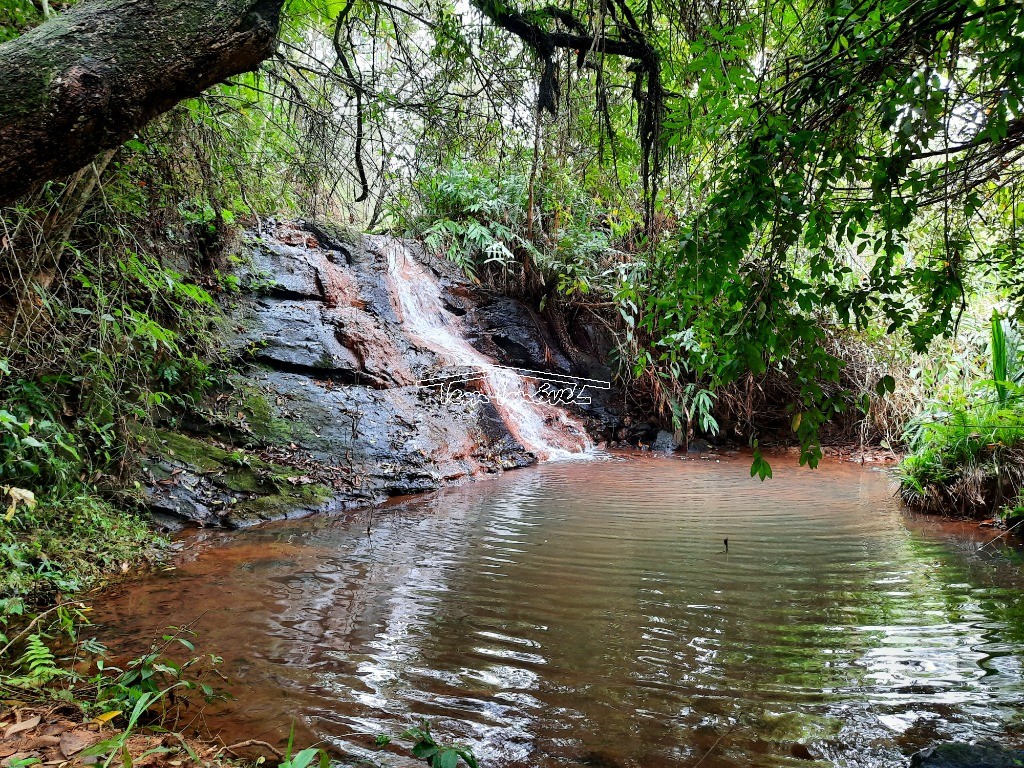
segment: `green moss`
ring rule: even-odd
[[[301,480],[306,474],[304,470],[265,461],[248,452],[238,450],[230,451],[203,440],[167,430],[148,430],[144,435],[150,455],[162,455],[170,460],[186,464],[198,471],[213,476],[214,483],[235,493],[253,496],[238,503],[234,508],[232,517],[244,519],[267,519],[284,516],[287,511],[299,507],[319,507],[332,496],[331,488]],[[156,479],[161,479],[155,470]]]
[[[243,397],[242,404],[243,408],[253,422],[261,424],[268,424],[275,420],[272,408],[269,402],[263,393],[253,388],[248,388],[242,392]]]
[[[234,375],[228,380],[232,390],[226,404],[219,404],[214,413],[207,414],[212,427],[226,433],[228,429],[233,432],[242,426],[258,441],[265,444],[277,446],[287,446],[294,442],[301,442],[315,436],[313,430],[300,420],[280,418],[270,400],[270,395],[243,376]],[[239,411],[244,418],[244,426],[240,424]]]
[[[314,232],[326,247],[335,247],[339,245],[357,246],[360,242],[362,236],[359,230],[330,221],[319,219],[309,223]]]
[[[142,516],[118,508],[82,488],[78,493],[53,497],[43,496],[34,508],[20,507],[9,523],[0,518],[0,598],[19,596],[34,601],[45,601],[57,593],[73,594],[95,586],[111,575],[136,567],[140,561],[155,561],[168,544],[167,540],[159,536]]]
[[[147,429],[140,432],[140,436],[151,455],[161,455],[189,465],[203,472],[212,472],[224,468],[229,462],[230,452],[206,442],[168,430]]]
[[[236,505],[232,517],[237,521],[253,521],[268,520],[283,517],[290,511],[299,508],[313,509],[322,506],[331,496],[331,490],[324,485],[314,484],[296,486],[290,491],[277,494],[262,496],[244,501]]]
[[[186,464],[202,472],[224,472],[224,485],[234,490],[255,492],[272,488],[278,488],[290,478],[302,476],[302,472],[296,469],[264,461],[251,453],[240,450],[227,450],[204,440],[169,430],[148,430],[146,440],[151,452]]]
[[[249,426],[256,437],[272,444],[287,445],[299,437],[299,429],[290,422],[277,418],[270,403],[264,394],[254,388],[246,388],[242,393],[242,398],[241,408],[248,418]]]

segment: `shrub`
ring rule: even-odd
[[[1024,365],[1017,342],[1019,335],[1015,324],[994,313],[989,324],[989,338],[983,362],[968,365],[966,378],[941,388],[908,424],[904,436],[909,452],[895,471],[903,498],[908,505],[928,511],[955,511],[965,515],[996,514],[1005,506],[1017,504],[1024,482],[1024,390],[1020,383],[1024,377]]]
[[[502,172],[486,165],[455,162],[435,173],[421,175],[415,186],[418,201],[411,212],[397,212],[411,234],[422,238],[429,250],[454,262],[471,277],[494,276],[519,278],[527,291],[568,296],[602,291],[610,295],[618,281],[622,254],[614,248],[616,239],[626,235],[635,222],[618,220],[618,211],[608,211],[597,196],[566,175],[544,174],[535,183],[532,214],[528,173]]]

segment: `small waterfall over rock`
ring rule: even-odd
[[[447,365],[471,369],[476,374],[470,377],[479,382],[483,393],[499,412],[507,428],[523,446],[543,461],[583,456],[592,449],[592,443],[583,424],[556,405],[535,398],[529,380],[513,369],[500,366],[475,349],[467,340],[459,317],[445,307],[438,278],[419,261],[414,251],[402,240],[390,240],[385,244],[389,281],[403,331],[415,343],[432,351]]]
[[[592,444],[583,424],[561,406],[560,394],[573,391],[572,401],[590,421],[617,429],[618,417],[607,405],[607,380],[581,379],[590,369],[575,371],[541,318],[524,303],[477,289],[448,261],[430,259],[418,244],[385,236],[337,235],[307,223],[269,222],[242,242],[235,273],[239,287],[226,304],[230,320],[224,340],[225,365],[232,367],[225,389],[211,396],[180,431],[158,430],[150,436],[151,454],[144,479],[152,511],[170,526],[183,519],[203,525],[240,526],[317,510],[359,507],[546,460],[586,456]],[[439,378],[456,386],[438,388],[428,383]]]

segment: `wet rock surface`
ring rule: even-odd
[[[679,444],[672,433],[662,430],[658,432],[652,445],[652,450],[659,452],[671,453],[679,447]]]
[[[446,370],[436,353],[417,343],[405,330],[399,304],[392,295],[388,249],[400,248],[401,258],[413,258],[427,266],[440,285],[443,310],[476,348],[503,366],[607,380],[611,374],[591,357],[575,364],[536,311],[513,299],[484,293],[469,283],[453,265],[427,257],[418,245],[380,236],[359,236],[321,224],[270,223],[259,233],[248,234],[236,270],[242,291],[230,297],[229,328],[224,341],[225,366],[235,369],[225,390],[208,398],[182,425],[144,435],[145,487],[153,514],[170,528],[187,523],[238,527],[286,516],[379,503],[389,497],[431,490],[478,475],[527,466],[537,460],[512,434],[492,403],[471,399],[448,401],[416,383]],[[588,426],[598,435],[613,432],[621,420],[609,389],[587,388],[592,403],[583,406]]]
[[[976,744],[969,744],[954,742],[948,742],[929,747],[916,753],[911,757],[909,765],[913,768],[1019,768],[1024,765],[1024,750],[1008,748],[993,742],[980,742]]]
[[[478,331],[470,340],[477,349],[509,366],[536,371],[546,371],[595,383],[585,389],[584,398],[590,402],[574,404],[574,409],[583,419],[595,440],[612,441],[623,420],[624,405],[620,390],[609,386],[614,376],[611,370],[604,362],[613,341],[593,318],[578,315],[571,326],[575,332],[568,341],[573,345],[571,358],[552,329],[549,319],[528,305],[511,297],[486,293],[470,304],[470,318]]]

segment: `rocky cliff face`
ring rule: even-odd
[[[230,386],[206,402],[173,430],[157,429],[145,435],[146,469],[144,480],[152,510],[168,524],[243,525],[295,514],[379,503],[388,497],[431,490],[481,474],[523,467],[542,458],[586,450],[588,428],[602,439],[619,425],[609,390],[591,385],[585,392],[592,402],[569,411],[531,396],[538,382],[494,365],[544,372],[560,382],[607,381],[610,373],[583,351],[562,349],[542,316],[520,302],[480,291],[448,263],[429,258],[417,244],[378,236],[349,236],[323,225],[273,223],[245,237],[234,272],[241,290],[229,298],[223,356]],[[449,384],[443,389],[422,384],[440,378]]]

